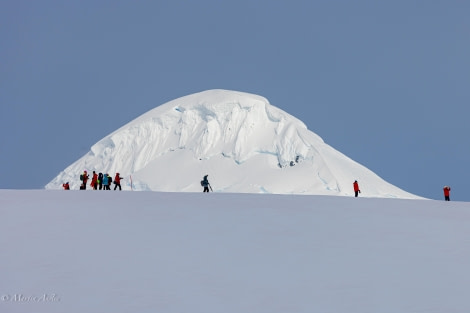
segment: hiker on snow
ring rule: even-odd
[[[209,176],[207,175],[206,174],[201,182],[201,184],[204,188],[203,192],[209,192],[209,188],[210,184],[207,177]]]
[[[355,180],[353,184],[354,191],[355,193],[355,197],[358,197],[358,194],[361,193],[357,180]]]
[[[112,181],[113,181],[111,176],[109,174],[105,174],[108,176],[108,183],[107,190],[112,190],[110,188]]]
[[[80,177],[81,182],[82,180],[82,186],[79,188],[82,190],[86,190],[86,184],[89,177],[89,174],[88,176],[86,169],[83,174]]]
[[[98,175],[97,175],[94,170],[93,173],[92,180],[90,186],[94,189],[92,190],[97,190],[98,179]]]
[[[448,186],[444,186],[443,190],[444,192],[445,201],[450,201],[450,192],[451,188]]]
[[[97,183],[98,181],[99,190],[102,190],[103,180],[103,174],[100,172],[98,175],[98,179]]]
[[[62,185],[65,191],[66,190],[70,190],[69,184],[67,181],[66,183]]]
[[[119,186],[119,190],[122,190],[121,186],[120,181],[122,178],[119,173],[116,173],[114,181],[115,186],[114,189],[115,191]]]
[[[103,190],[109,190],[109,188],[108,181],[109,183],[109,178],[108,174],[105,174],[104,173],[102,182],[103,186]]]

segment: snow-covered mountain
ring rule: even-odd
[[[241,92],[224,90],[209,90],[180,98],[166,103],[144,114],[105,137],[94,145],[88,153],[63,171],[47,185],[45,189],[58,189],[68,180],[73,190],[80,186],[79,176],[84,170],[108,173],[112,176],[118,171],[124,178],[123,189],[186,192],[201,192],[200,180],[207,174],[214,191],[225,192],[336,195],[349,196],[353,194],[352,182],[358,180],[363,196],[374,197],[419,198],[388,183],[371,171],[329,146],[317,135],[308,129],[303,122],[270,104],[264,97]]]

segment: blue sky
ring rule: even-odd
[[[274,105],[297,117],[334,148],[367,167],[389,182],[412,193],[434,199],[443,199],[442,185],[452,186],[451,200],[470,201],[469,166],[468,162],[470,125],[467,121],[470,109],[470,21],[468,17],[470,3],[465,1],[156,1],[7,1],[0,2],[0,164],[2,176],[0,188],[41,188],[66,167],[87,152],[93,144],[119,127],[156,106],[179,97],[209,89],[227,89],[253,93],[264,96]]]

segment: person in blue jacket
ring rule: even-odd
[[[103,190],[110,190],[109,185],[109,181],[108,174],[104,174],[103,177],[103,183],[102,181],[103,186]]]

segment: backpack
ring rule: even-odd
[[[80,174],[80,180],[83,181],[83,174]]]
[[[200,183],[202,184],[200,185],[204,187],[204,181],[202,180]]]

